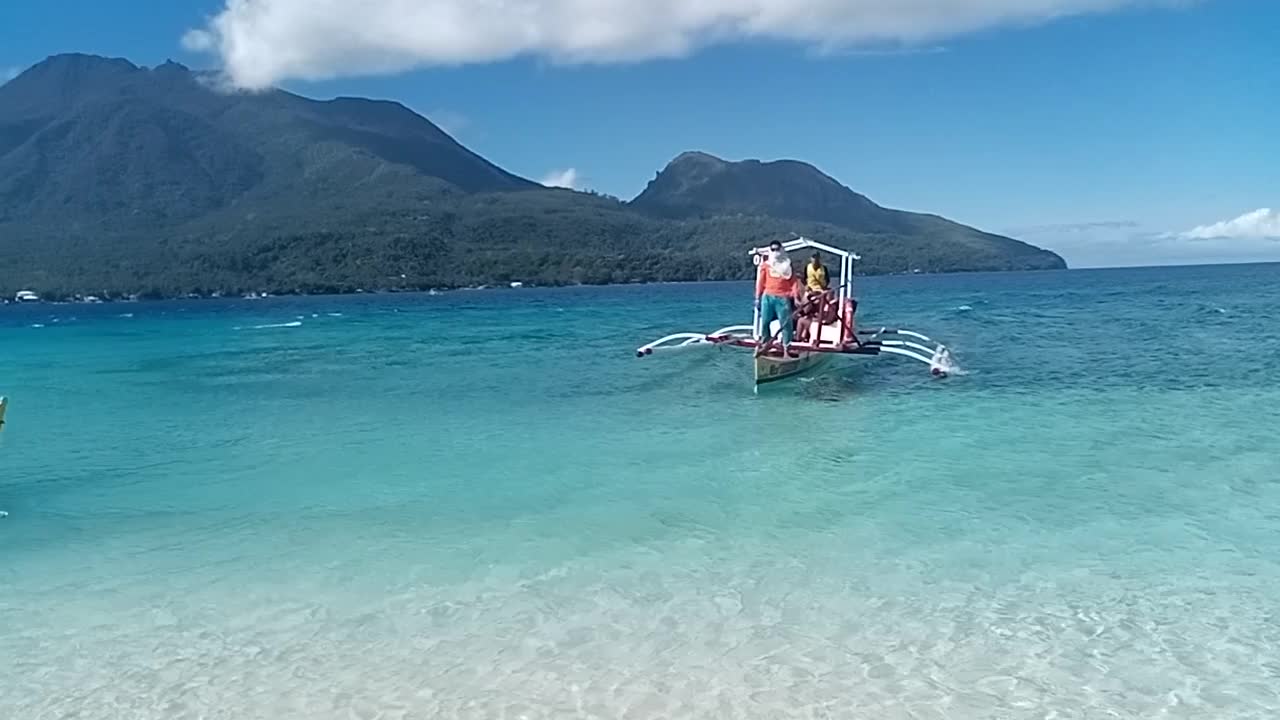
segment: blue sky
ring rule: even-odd
[[[1280,3],[1269,0],[1170,2],[1131,0],[926,0],[932,14],[885,18],[886,0],[791,0],[681,0],[663,13],[637,0],[515,0],[526,15],[486,15],[465,4],[446,33],[438,14],[461,0],[384,0],[388,11],[376,17],[343,0],[328,0],[323,12],[304,0],[255,0],[271,17],[226,13],[222,3],[194,0],[98,2],[50,0],[0,5],[0,70],[23,67],[56,52],[77,51],[122,56],[148,66],[172,57],[195,67],[226,66],[252,84],[277,84],[309,96],[358,95],[396,99],[436,120],[464,143],[513,172],[539,180],[555,173],[579,186],[630,198],[674,155],[695,148],[727,158],[804,159],[883,205],[935,213],[1058,250],[1075,266],[1280,258],[1280,183]],[[1055,9],[1056,20],[1024,10],[1036,4]],[[1014,9],[1003,15],[983,15],[1002,2]],[[586,5],[590,19],[564,13]]]

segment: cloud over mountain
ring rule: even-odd
[[[555,187],[573,189],[579,189],[579,179],[577,170],[574,168],[569,168],[562,170],[555,170],[549,173],[540,180],[540,184],[549,187]]]
[[[226,6],[202,28],[189,31],[183,40],[189,48],[218,54],[233,84],[260,89],[290,78],[314,79],[337,76],[394,72],[421,66],[490,62],[521,56],[539,56],[558,62],[616,62],[683,56],[702,46],[750,38],[781,39],[827,50],[888,44],[910,45],[998,26],[1041,23],[1064,17],[1136,6],[1185,4],[1194,0],[840,0],[377,0],[225,0]]]

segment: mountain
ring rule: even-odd
[[[466,192],[520,190],[537,185],[506,172],[461,146],[436,126],[399,104],[350,98],[319,102],[278,90],[264,94],[220,93],[209,87],[212,80],[171,62],[148,71],[121,59],[68,55],[52,57],[0,87],[0,221],[11,220],[160,221],[191,220],[242,202],[304,200],[312,203],[347,193],[349,186],[403,184],[438,191],[438,179]]]
[[[702,152],[685,152],[674,158],[630,205],[650,213],[672,217],[689,217],[746,214],[811,220],[839,225],[866,232],[898,231],[893,221],[897,214],[879,207],[865,197],[849,190],[807,163],[789,160],[763,162],[756,160],[729,162]]]
[[[148,69],[120,59],[73,54],[50,57],[0,87],[0,294],[31,286],[49,295],[142,293],[149,296],[241,291],[305,292],[444,287],[522,280],[545,284],[741,278],[750,273],[743,248],[795,231],[859,249],[867,272],[901,271],[909,267],[941,271],[1062,267],[1052,254],[943,220],[883,209],[801,163],[729,163],[695,152],[679,156],[630,204],[600,195],[548,188],[503,170],[460,144],[429,120],[394,102],[345,97],[321,102],[278,90],[250,94],[219,87],[219,77],[170,62]]]
[[[971,258],[988,257],[993,263],[1004,257],[1019,268],[1063,268],[1066,264],[1055,254],[1006,237],[987,233],[937,216],[884,208],[846,187],[809,164],[792,160],[730,162],[702,152],[685,152],[670,162],[629,205],[639,210],[667,218],[708,218],[732,216],[759,216],[830,224],[866,235],[925,238],[963,248]]]

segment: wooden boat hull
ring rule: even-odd
[[[754,369],[755,385],[760,385],[792,377],[818,367],[830,359],[830,353],[816,352],[801,352],[798,357],[773,356],[769,355],[754,357]]]

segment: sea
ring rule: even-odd
[[[910,327],[951,346],[961,371],[941,380],[908,358],[836,357],[822,373],[753,390],[749,354],[724,348],[689,348],[637,359],[635,348],[671,331],[710,331],[751,319],[751,285],[724,283],[80,305],[11,305],[0,308],[0,394],[11,398],[0,450],[0,717],[13,720],[719,718],[1018,719],[1280,718],[1280,265],[1228,266],[858,278],[861,326]]]

